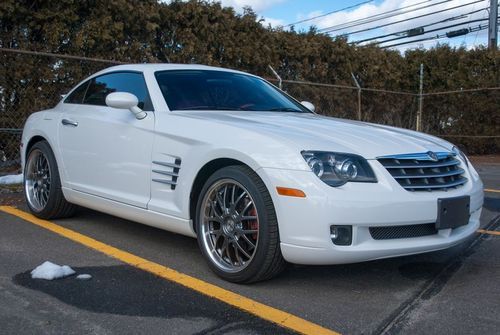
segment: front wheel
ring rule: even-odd
[[[206,182],[201,192],[197,206],[196,223],[198,242],[201,250],[212,270],[221,277],[231,282],[248,283],[268,279],[276,275],[284,269],[285,263],[280,251],[278,226],[274,207],[270,196],[262,180],[249,168],[242,166],[229,166],[215,172]]]

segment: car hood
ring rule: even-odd
[[[381,125],[322,116],[310,113],[228,111],[184,111],[174,113],[180,116],[194,118],[248,130],[264,136],[271,136],[289,145],[295,146],[298,151],[308,150],[346,152],[360,155],[368,159],[373,159],[380,156],[407,153],[414,153],[432,151],[451,151],[452,145],[448,142],[433,136],[409,130]]]

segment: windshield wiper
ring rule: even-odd
[[[273,111],[288,112],[303,113],[303,111],[298,109],[287,107],[275,107],[277,108],[266,109],[266,111]]]

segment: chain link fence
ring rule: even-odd
[[[443,137],[459,145],[471,154],[497,153],[500,145],[500,87],[458,91],[427,93],[420,95],[416,93],[391,91],[350,86],[323,84],[319,83],[283,80],[281,88],[297,99],[310,101],[315,104],[317,112],[324,115],[389,125],[410,129],[416,129],[416,122],[419,109],[419,99],[423,98],[422,121],[422,131]],[[17,171],[20,164],[19,146],[22,129],[26,118],[33,112],[53,107],[69,89],[86,77],[104,68],[120,62],[71,56],[58,55],[0,48],[0,174]]]
[[[20,153],[19,149],[22,130],[25,121],[31,113],[52,107],[57,104],[63,94],[67,93],[73,86],[86,77],[117,62],[96,60],[67,56],[56,57],[49,54],[0,49],[0,174],[10,173],[20,169]]]

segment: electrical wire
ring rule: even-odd
[[[468,13],[466,13],[445,19],[424,25],[417,27],[413,28],[413,29],[430,27],[431,26],[442,23],[461,19],[465,18],[468,16],[488,9],[488,7],[484,7],[486,8],[479,9]],[[395,35],[399,35],[407,32],[412,29],[407,29],[393,33],[367,38],[365,39],[352,42],[349,44],[357,44],[370,41]],[[484,19],[484,14],[483,17]]]
[[[369,0],[367,1],[361,2],[354,5],[349,6],[344,8],[328,12],[320,15],[305,19],[299,21],[284,25],[283,27],[287,27],[301,23],[313,20],[333,14],[339,12],[354,8],[374,1],[375,0]]]
[[[442,27],[441,27],[426,31],[425,34],[443,30],[446,29],[464,25],[469,24],[469,28],[471,23],[474,23],[488,20],[488,18],[485,18],[481,19],[477,19],[459,23]],[[398,37],[381,41],[376,44],[380,44],[397,40],[408,38],[408,36],[400,36],[402,37]]]
[[[483,0],[478,0],[473,2],[449,8],[444,9],[430,13],[428,13],[409,18],[402,20],[391,22],[373,27],[363,29],[348,33],[342,35],[350,35],[357,34],[359,33],[377,29],[396,24],[400,23],[405,22],[419,18],[437,14],[440,13],[455,9],[470,5],[481,2],[485,1]],[[326,32],[330,34],[330,31]]]
[[[330,31],[335,31],[349,28],[357,26],[392,17],[426,8],[435,6],[444,3],[453,1],[455,0],[446,0],[435,3],[429,4],[425,6],[398,13],[387,15],[388,14],[404,10],[405,9],[419,5],[430,2],[432,0],[424,1],[410,5],[381,13],[373,15],[369,17],[362,18],[328,27],[323,28],[318,31],[322,32],[327,30]]]
[[[409,41],[393,44],[386,46],[382,46],[381,48],[385,49],[403,45],[421,42],[439,39],[445,38],[447,37],[446,33],[444,34],[438,35],[431,37],[424,38],[415,40]],[[480,25],[469,29],[469,32],[474,32],[482,30],[488,29],[488,25],[482,26],[484,25]]]

